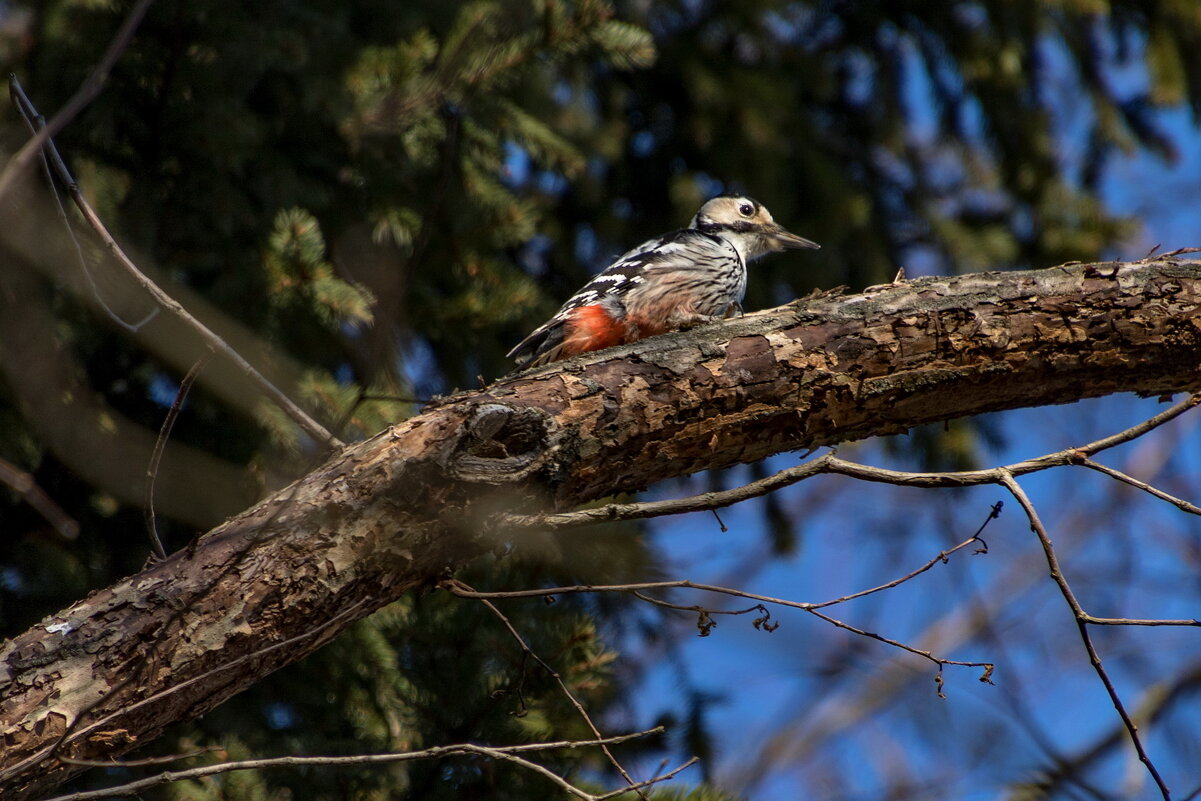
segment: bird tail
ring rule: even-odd
[[[572,308],[565,316],[558,316],[534,331],[508,353],[508,357],[516,359],[521,367],[532,368],[582,353],[621,344],[625,339],[625,325],[599,303]]]
[[[554,360],[561,346],[564,338],[564,320],[556,319],[541,326],[526,337],[509,352],[506,357],[517,360],[519,368],[530,368],[540,366]]]

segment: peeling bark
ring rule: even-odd
[[[152,740],[169,724],[199,715],[270,672],[315,650],[352,622],[404,594],[429,586],[504,536],[490,524],[495,512],[571,506],[617,492],[633,491],[668,477],[760,459],[771,454],[903,431],[915,425],[1004,409],[1065,402],[1122,391],[1161,394],[1198,389],[1201,358],[1201,263],[1163,258],[1130,264],[1071,265],[1044,270],[923,279],[844,297],[822,297],[586,356],[501,380],[484,390],[443,399],[426,411],[342,452],[316,471],[202,537],[190,547],[40,623],[0,648],[0,789],[6,799],[36,798],[78,770],[56,756],[109,758]]]

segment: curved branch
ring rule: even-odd
[[[346,451],[284,490],[209,532],[185,550],[46,619],[0,648],[0,724],[6,747],[0,755],[0,791],[17,801],[41,795],[78,769],[56,758],[110,758],[154,738],[169,724],[201,714],[281,666],[298,660],[364,614],[408,593],[428,588],[505,536],[501,514],[577,506],[615,493],[636,491],[664,478],[755,460],[783,451],[816,448],[961,416],[1129,391],[1160,395],[1201,387],[1201,264],[1167,258],[1115,265],[1073,265],[1037,271],[926,278],[848,297],[822,297],[586,356],[504,379],[480,391],[454,396]],[[52,747],[65,731],[87,731],[105,719],[103,734]],[[324,625],[320,637],[298,636]],[[217,669],[244,659],[237,671]]]
[[[502,613],[496,605],[486,598],[479,599],[501,623],[518,644],[523,653],[540,665],[553,680],[595,736],[599,746],[609,761],[626,782],[630,789],[634,790],[643,801],[647,801],[646,795],[637,787],[637,783],[612,753],[599,729],[580,701],[567,685],[560,674],[555,670],[531,648],[506,615]]]
[[[595,795],[578,788],[548,769],[519,755],[524,753],[598,746],[602,748],[663,731],[662,726],[646,731],[585,741],[562,741],[503,746],[485,746],[468,743],[432,747],[418,751],[340,756],[291,756],[226,762],[184,770],[167,771],[139,780],[108,788],[78,792],[52,798],[46,801],[85,801],[131,795],[162,785],[242,770],[257,770],[281,767],[302,767],[317,766],[338,767],[385,764],[462,755],[475,755],[512,762],[543,776],[567,792],[585,801],[599,801],[611,794]],[[669,779],[691,764],[691,761],[673,771],[633,785],[633,790]],[[632,788],[623,788],[620,793]]]
[[[58,132],[80,113],[101,91],[113,66],[127,46],[154,0],[140,0],[126,16],[95,68],[92,69],[76,91],[50,121],[41,128],[11,159],[0,176],[0,201],[10,191],[22,174],[28,170],[39,152],[51,139]],[[16,85],[14,76],[10,85]]]
[[[715,623],[711,616],[716,614],[741,615],[756,611],[763,611],[765,615],[754,622],[755,628],[774,632],[776,625],[767,624],[770,613],[763,604],[771,604],[805,611],[837,627],[858,635],[876,640],[929,660],[941,669],[948,665],[984,668],[981,680],[990,683],[994,667],[993,663],[950,660],[873,632],[866,631],[824,613],[819,610],[890,589],[913,579],[940,563],[945,563],[948,556],[980,541],[979,536],[985,525],[999,513],[999,504],[975,535],[947,550],[905,575],[871,588],[819,603],[805,602],[773,597],[727,587],[680,580],[611,585],[577,585],[525,590],[480,592],[455,579],[444,580],[438,586],[460,597],[480,599],[499,615],[491,600],[539,597],[547,598],[563,594],[610,592],[628,593],[648,603],[700,615],[698,626],[701,636],[707,636]],[[738,610],[718,610],[696,605],[686,605],[674,603],[646,595],[644,590],[685,588],[759,601],[756,606]],[[512,633],[517,636],[511,625],[501,617]],[[939,695],[943,698],[939,676]]]
[[[1032,459],[1000,467],[981,470],[948,472],[915,472],[891,470],[843,460],[830,453],[805,463],[729,490],[713,491],[678,499],[632,503],[616,503],[568,512],[531,515],[504,515],[501,521],[514,528],[532,528],[556,530],[619,520],[643,519],[722,508],[764,495],[821,474],[838,474],[872,482],[927,488],[974,486],[993,483],[1000,484],[1004,473],[1018,476],[1066,465],[1083,465],[1147,492],[1192,514],[1201,514],[1201,508],[1090,459],[1092,455],[1132,440],[1172,420],[1201,403],[1201,394],[1197,394],[1150,418],[1123,431],[1081,446],[1067,448]]]
[[[329,432],[216,333],[206,326],[174,298],[162,289],[134,263],[112,236],[83,194],[78,184],[66,166],[52,140],[47,135],[44,140],[50,163],[82,215],[127,275],[161,307],[184,324],[202,340],[208,348],[226,358],[280,408],[302,429],[317,442],[330,448],[344,447],[344,443]],[[10,77],[10,88],[21,112],[33,119],[40,119],[36,109],[25,95],[15,75]],[[46,127],[30,143],[39,141]],[[5,189],[0,181],[0,196]]]
[[[1021,506],[1029,521],[1031,529],[1037,536],[1043,549],[1050,574],[1075,617],[1078,630],[1091,664],[1102,683],[1115,709],[1126,728],[1139,759],[1148,771],[1165,801],[1171,801],[1170,790],[1144,747],[1137,725],[1128,712],[1109,676],[1088,632],[1088,624],[1095,621],[1082,607],[1061,568],[1050,537],[1033,504],[1012,474],[1003,473],[1001,482],[1011,493]]]

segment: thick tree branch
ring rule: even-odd
[[[934,488],[966,487],[992,483],[1001,484],[1005,475],[1019,476],[1063,466],[1082,465],[1146,492],[1192,514],[1201,514],[1201,508],[1118,471],[1093,461],[1090,456],[1134,439],[1172,420],[1201,403],[1201,394],[1192,395],[1170,408],[1126,430],[1081,446],[1070,447],[1038,457],[995,468],[950,472],[919,472],[899,471],[851,462],[829,453],[746,484],[726,490],[707,492],[687,497],[645,502],[607,504],[568,512],[527,515],[505,515],[501,518],[505,524],[514,528],[562,529],[618,520],[642,519],[722,508],[770,493],[819,475],[838,474],[865,481],[913,487]]]
[[[924,279],[855,296],[814,299],[512,376],[478,392],[455,396],[345,451],[298,482],[210,532],[185,550],[47,619],[0,648],[0,792],[14,800],[40,795],[78,769],[56,758],[111,758],[153,738],[171,723],[199,715],[274,670],[314,650],[354,620],[406,593],[427,588],[507,534],[500,515],[567,508],[617,492],[634,491],[668,477],[760,459],[771,454],[903,431],[910,426],[1010,408],[1065,402],[1122,391],[1159,395],[1196,389],[1201,382],[1201,265],[1172,258],[1126,264],[1076,265],[1035,271]]]

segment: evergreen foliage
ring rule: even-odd
[[[745,307],[761,309],[819,287],[889,281],[898,267],[945,272],[1034,266],[1103,256],[1134,224],[1107,214],[1096,195],[1107,157],[1133,148],[1173,156],[1152,112],[1175,103],[1201,114],[1201,16],[1189,3],[992,1],[944,3],[492,1],[471,2],[158,0],[101,94],[58,140],[99,211],[137,254],[267,343],[262,359],[300,365],[290,394],[347,438],[369,435],[416,409],[411,401],[509,371],[503,354],[608,258],[647,237],[682,225],[708,195],[727,188],[753,192],[786,226],[823,244],[810,269],[783,257],[756,269]],[[154,745],[164,753],[217,744],[231,757],[383,751],[466,741],[508,743],[591,736],[557,689],[485,610],[436,593],[394,603],[322,651]],[[0,625],[9,634],[141,565],[141,510],[78,476],[31,422],[11,372],[0,379],[0,457],[24,470],[82,525],[79,541],[62,540],[14,493],[0,490]],[[171,787],[159,796],[181,799],[541,798],[547,783],[510,765],[463,759],[378,769],[241,773]],[[109,411],[156,433],[180,377],[81,298],[66,297],[44,280],[29,301],[54,310],[61,363]],[[90,71],[131,2],[14,0],[0,4],[0,57],[49,115]],[[596,714],[620,713],[624,677],[613,666],[626,604],[572,596],[552,605],[515,603],[504,610]],[[277,408],[263,404],[248,415],[198,388],[172,438],[233,464],[250,494],[284,482],[311,464],[312,447]],[[478,583],[492,588],[655,577],[655,557],[630,530],[591,534],[570,554],[538,539],[477,568]],[[612,778],[596,755],[572,752],[545,761],[565,775]],[[25,132],[8,107],[0,113],[0,152],[12,153]],[[944,462],[970,464],[973,433],[956,428]],[[162,526],[172,548],[183,546],[196,530],[168,512]],[[727,796],[703,788],[653,792],[653,798],[701,801]],[[797,547],[778,511],[768,507],[778,551]],[[1146,63],[1148,82],[1135,87],[1118,75],[1132,60]],[[0,240],[1,271],[33,269]],[[708,748],[701,705],[685,739]],[[81,786],[122,778],[116,770],[84,777]],[[1064,149],[1069,132],[1084,152]]]

